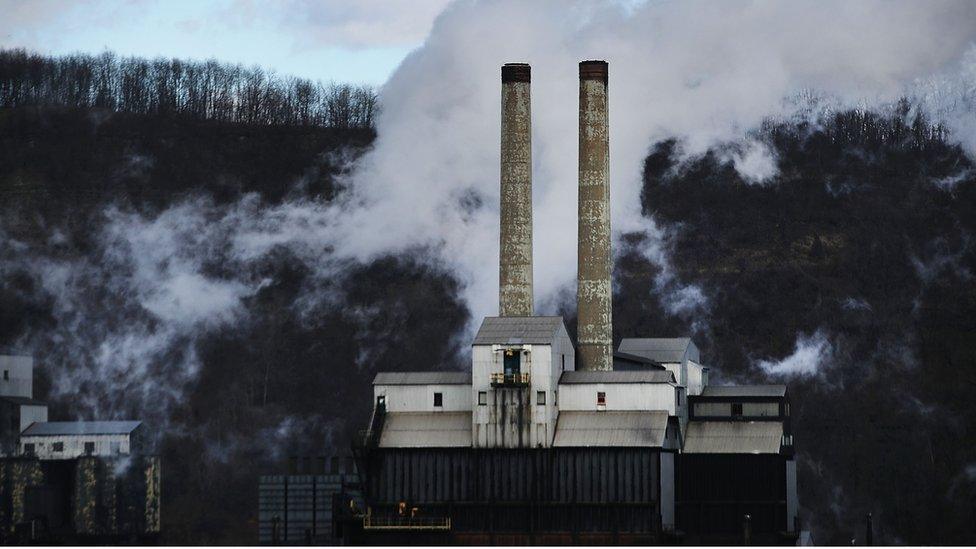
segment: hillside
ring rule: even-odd
[[[356,260],[336,257],[322,233],[331,231],[327,211],[345,191],[343,176],[376,139],[371,124],[332,123],[325,94],[317,101],[295,101],[301,82],[280,82],[260,88],[282,101],[273,109],[208,108],[208,101],[190,101],[196,74],[224,74],[229,82],[247,82],[241,68],[106,58],[56,61],[18,53],[0,68],[0,140],[0,351],[32,350],[39,361],[38,397],[52,399],[52,417],[140,417],[153,424],[164,459],[164,529],[168,543],[253,543],[257,475],[281,465],[290,454],[345,448],[369,411],[369,383],[378,368],[406,371],[464,367],[461,333],[471,314],[459,296],[463,283],[425,249]],[[745,145],[736,143],[687,159],[678,140],[654,144],[643,168],[642,212],[664,232],[670,271],[661,272],[650,231],[624,235],[615,269],[614,336],[694,334],[716,381],[790,382],[804,517],[819,543],[846,544],[860,530],[863,513],[873,512],[877,541],[931,544],[967,542],[976,499],[976,400],[976,296],[972,236],[976,219],[976,169],[940,127],[932,127],[905,105],[889,113],[841,112],[819,122],[771,121],[751,136],[774,152],[779,174],[763,184],[743,180],[728,158]],[[81,67],[105,67],[104,74],[176,74],[125,89],[120,78],[83,79]],[[571,290],[562,308],[571,332],[575,324]],[[41,78],[15,73],[26,64],[43,68]]]
[[[973,465],[976,452],[966,441],[976,435],[976,320],[976,290],[972,278],[976,264],[972,238],[976,222],[976,171],[967,155],[904,107],[890,114],[842,112],[815,126],[790,122],[771,123],[756,135],[775,152],[780,175],[760,186],[743,181],[719,149],[694,160],[679,160],[680,142],[659,142],[645,162],[642,204],[645,215],[653,215],[668,236],[675,279],[702,290],[707,303],[693,314],[671,314],[657,303],[634,298],[647,290],[657,271],[640,253],[644,235],[633,234],[616,272],[621,285],[614,311],[618,334],[696,332],[720,376],[742,382],[790,381],[799,456],[801,503],[808,511],[818,543],[843,544],[860,533],[864,514],[872,511],[879,538],[891,543],[965,544],[974,507]]]

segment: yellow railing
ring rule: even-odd
[[[510,374],[500,373],[491,373],[491,385],[528,385],[530,381],[529,373]]]

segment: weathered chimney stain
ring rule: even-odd
[[[610,209],[608,111],[608,64],[603,61],[584,61],[579,64],[580,89],[579,106],[578,282],[577,297],[578,310],[577,352],[578,370],[612,370],[611,238]]]
[[[500,215],[499,316],[533,316],[532,222],[530,65],[521,63],[510,63],[502,67],[501,128]]]

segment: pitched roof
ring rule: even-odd
[[[36,422],[32,424],[23,432],[21,436],[47,436],[70,435],[98,435],[129,434],[143,423],[139,421],[75,421],[73,422]]]
[[[701,394],[702,397],[780,397],[785,396],[786,390],[786,385],[753,385],[749,386],[739,385],[718,386],[710,385],[704,388]]]
[[[692,421],[687,424],[683,453],[725,454],[779,454],[783,432],[782,423],[774,421]]]
[[[472,345],[509,344],[550,344],[554,341],[563,325],[563,317],[553,316],[549,317],[541,316],[534,316],[530,317],[486,317],[473,341]]]
[[[421,447],[425,448],[470,447],[472,443],[472,412],[394,412],[386,415],[379,441],[379,448],[406,448]]]
[[[372,385],[470,385],[472,382],[472,377],[470,372],[447,371],[434,371],[430,372],[377,372]]]
[[[684,357],[686,351],[690,345],[694,345],[691,339],[687,337],[680,338],[625,338],[621,340],[618,351],[636,355],[658,362],[680,362]]]
[[[625,352],[619,351],[615,351],[612,356],[615,360],[619,359],[624,361],[637,363],[660,369],[664,367],[659,363],[646,357]]]
[[[559,414],[555,432],[553,447],[660,447],[664,444],[668,418],[667,411],[564,411]]]
[[[667,370],[649,370],[607,371],[569,371],[563,372],[559,380],[559,384],[619,383],[666,383],[675,381],[673,373]]]

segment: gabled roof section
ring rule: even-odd
[[[691,421],[687,425],[683,452],[703,454],[775,454],[780,452],[783,431],[782,423],[769,421]]]
[[[472,381],[471,372],[445,371],[435,371],[431,372],[377,372],[372,385],[471,385]]]
[[[667,370],[644,370],[622,371],[567,371],[562,373],[559,380],[559,384],[580,384],[603,383],[664,383],[675,382],[673,373]]]
[[[76,435],[119,435],[130,434],[143,423],[139,421],[78,421],[74,422],[35,422],[25,429],[21,436],[53,436]]]
[[[668,421],[668,413],[664,411],[641,412],[637,411],[564,411],[559,414],[553,443],[553,447],[663,447]]]
[[[664,369],[664,366],[657,362],[648,358],[642,356],[620,351],[615,351],[613,354],[614,363],[616,364],[620,362],[633,363],[634,365],[653,369]]]
[[[556,316],[533,316],[531,317],[486,317],[473,341],[472,345],[514,344],[551,344],[558,337],[561,330],[565,331],[562,317]]]
[[[703,390],[700,396],[705,397],[726,397],[730,398],[741,397],[783,397],[786,393],[786,385],[738,385],[720,386],[708,385]]]
[[[380,448],[437,448],[470,447],[472,443],[472,412],[396,412],[385,415],[382,431],[378,444]]]
[[[692,348],[690,355],[691,360],[697,360],[697,349],[690,337],[680,338],[624,338],[620,343],[618,351],[643,357],[659,363],[673,363],[682,361],[687,351]]]

